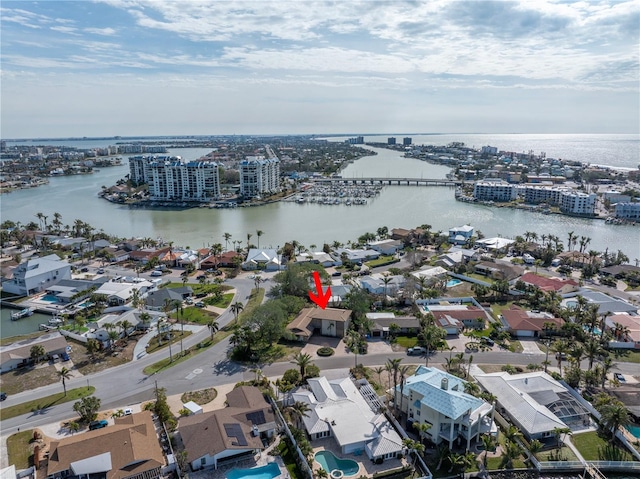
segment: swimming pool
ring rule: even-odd
[[[347,459],[342,459],[337,457],[330,451],[320,451],[315,454],[315,459],[322,467],[326,471],[333,477],[332,471],[341,471],[343,476],[353,476],[357,474],[359,470],[359,464],[353,460]]]
[[[277,477],[281,474],[280,468],[277,464],[272,462],[264,466],[246,469],[233,469],[226,474],[226,479],[273,479]]]
[[[56,303],[58,302],[58,298],[54,295],[46,294],[40,298],[40,301],[52,303]]]
[[[626,427],[626,428],[633,436],[640,439],[640,426],[636,425],[630,425]]]
[[[448,281],[447,280],[446,287],[451,287],[456,286],[462,283],[462,281],[458,279],[452,279]]]

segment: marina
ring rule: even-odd
[[[302,192],[296,195],[291,195],[283,201],[294,202],[299,204],[310,203],[315,203],[323,205],[343,205],[347,206],[356,205],[366,205],[368,199],[378,196],[383,189],[383,185],[347,185],[339,183],[307,183],[302,186]]]
[[[11,319],[12,321],[16,321],[33,315],[34,311],[32,308],[25,308],[21,310],[16,312],[11,313]]]

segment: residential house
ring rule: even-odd
[[[155,258],[161,262],[171,249],[169,246],[165,248],[157,249],[134,250],[129,253],[130,259],[137,262],[144,264],[148,263],[151,259]],[[169,260],[169,265],[176,265]],[[175,260],[175,256],[173,259]]]
[[[451,228],[449,230],[448,240],[450,244],[462,245],[469,242],[473,236],[474,232],[474,228],[470,225],[463,225],[463,226]]]
[[[383,240],[370,242],[367,244],[368,248],[379,252],[384,255],[393,255],[404,248],[403,242],[399,240],[389,239]]]
[[[594,304],[598,305],[598,315],[603,315],[609,313],[629,313],[634,315],[638,314],[639,309],[638,306],[618,298],[610,296],[602,292],[586,289],[582,289],[577,293],[571,293],[571,296],[567,296],[562,302],[562,305],[569,308],[574,308],[578,305],[575,296],[580,295],[587,300],[587,304]]]
[[[308,262],[316,264],[320,264],[325,268],[337,266],[341,266],[342,262],[339,258],[335,258],[330,254],[320,251],[321,252],[302,253],[295,258],[295,262],[299,263],[303,263]]]
[[[64,279],[49,287],[45,291],[46,295],[55,297],[58,303],[67,304],[74,302],[89,296],[93,290],[92,288],[96,288],[105,282],[108,281],[106,277],[96,278],[95,281],[72,279]]]
[[[163,452],[158,440],[154,423],[149,410],[114,419],[114,425],[106,428],[98,429],[52,441],[46,468],[46,479],[60,479],[72,477],[100,477],[106,479],[158,479],[163,476],[162,469],[166,463]]]
[[[344,262],[355,264],[361,264],[367,261],[377,259],[381,256],[379,252],[371,249],[357,249],[339,248],[335,250],[335,254]]]
[[[606,325],[605,330],[609,330],[615,339],[608,344],[613,348],[636,349],[640,349],[640,316],[633,316],[627,313],[617,313],[607,317],[605,321]]]
[[[508,332],[514,336],[519,337],[539,337],[545,329],[559,330],[564,323],[563,319],[555,317],[550,313],[546,312],[524,310],[518,306],[512,305],[510,309],[503,310],[500,319],[503,325]]]
[[[0,372],[4,372],[23,367],[31,364],[31,348],[36,345],[42,346],[45,352],[44,357],[48,357],[65,352],[68,345],[65,337],[56,331],[56,332],[44,334],[34,339],[28,339],[15,342],[4,346],[0,346]]]
[[[182,286],[184,287],[172,288],[163,288],[150,292],[145,299],[145,304],[148,309],[158,311],[163,310],[167,302],[172,302],[176,301],[181,302],[193,295],[193,289],[189,286]]]
[[[370,404],[350,378],[342,378],[329,381],[326,377],[308,379],[306,388],[301,388],[292,393],[292,399],[307,404],[310,410],[307,415],[302,417],[304,427],[312,441],[330,437],[335,439],[342,454],[351,454],[360,455],[363,451],[372,460],[381,459],[386,461],[401,457],[404,447],[400,436],[379,409],[377,402]],[[369,397],[377,398],[375,391],[366,383],[360,387],[365,389]]]
[[[253,456],[256,452],[264,449],[263,439],[272,437],[277,427],[273,410],[258,388],[250,386],[240,386],[228,393],[226,403],[231,405],[225,408],[209,412],[187,416],[180,419],[178,429],[186,454],[186,458],[192,469],[196,470],[211,466],[216,469],[224,464],[235,463],[240,459]]]
[[[113,248],[106,248],[105,253],[109,259],[110,263],[118,263],[126,261],[130,258],[133,251],[129,252],[123,249]],[[131,258],[134,259],[136,258]]]
[[[351,291],[353,287],[351,285],[337,284],[331,284],[331,296],[328,303],[328,306],[333,307],[337,307],[341,305],[345,301],[347,296]]]
[[[535,274],[536,273],[527,272],[519,279],[527,285],[534,286],[545,292],[553,291],[561,295],[572,292],[577,291],[579,286],[573,279],[567,279],[547,277]]]
[[[404,335],[417,335],[420,330],[420,322],[415,316],[395,316],[395,313],[377,312],[373,313],[367,313],[366,316],[372,323],[371,332],[372,337],[389,337],[391,330],[391,325],[395,324],[398,328],[398,333]]]
[[[566,264],[573,267],[581,268],[587,265],[594,264],[598,266],[602,265],[602,259],[598,257],[592,257],[586,253],[582,253],[574,250],[575,251],[566,251],[561,253],[557,256],[560,260],[562,264]]]
[[[482,261],[474,265],[475,273],[483,275],[494,279],[510,281],[522,275],[525,270],[519,266],[501,261],[492,262]]]
[[[465,264],[470,261],[474,260],[478,258],[478,251],[473,249],[467,249],[456,247],[451,247],[447,253],[440,255],[434,265],[446,268],[450,270],[456,266],[461,264]]]
[[[335,337],[344,337],[348,329],[352,311],[343,309],[329,308],[324,309],[318,308],[304,308],[286,327],[287,331],[293,334],[298,341],[308,341],[313,334],[317,332],[324,336]]]
[[[19,264],[13,271],[13,278],[2,282],[2,288],[4,292],[22,296],[27,296],[42,291],[55,284],[62,279],[71,279],[71,266],[68,262],[61,260],[55,253],[47,256],[38,258],[31,258]]]
[[[220,256],[210,255],[200,262],[200,269],[205,270],[212,269],[216,269],[219,267],[235,267],[242,262],[244,256],[234,251],[228,251],[221,254]]]
[[[557,439],[554,430],[568,428],[574,432],[590,427],[591,423],[589,413],[573,397],[566,388],[547,374],[541,371],[511,375],[505,372],[481,374],[475,376],[481,387],[496,396],[501,414],[507,414],[529,442],[535,439],[548,443]]]
[[[612,276],[619,279],[623,277],[626,274],[633,273],[640,274],[640,267],[628,264],[620,264],[601,268],[599,271],[600,274],[604,276]]]
[[[464,441],[468,451],[473,440],[478,441],[483,434],[497,435],[497,427],[494,421],[494,406],[465,392],[465,386],[467,382],[455,376],[438,369],[419,366],[414,375],[406,379],[405,384],[397,385],[394,402],[398,402],[399,409],[407,415],[407,422],[410,427],[414,423],[427,424],[431,427],[425,434],[426,438],[437,445],[445,441],[451,450],[457,440]]]
[[[242,269],[247,270],[258,270],[275,271],[284,269],[285,265],[284,261],[275,249],[259,249],[251,248],[248,253],[247,257],[242,264]]]
[[[386,275],[379,273],[369,275],[359,278],[360,286],[371,294],[380,295],[395,296],[399,290],[403,288],[406,282],[406,278],[402,275]]]
[[[95,294],[104,295],[107,299],[107,304],[114,306],[120,306],[125,304],[133,298],[134,291],[138,290],[138,293],[141,297],[156,286],[155,284],[149,281],[134,277],[132,282],[120,282],[110,281],[102,284],[95,292]]]
[[[427,285],[431,285],[438,281],[438,280],[446,278],[448,271],[441,266],[426,266],[417,271],[412,272],[411,275],[415,277],[419,281],[424,277]]]
[[[475,246],[489,250],[495,252],[506,252],[509,248],[515,241],[507,238],[499,237],[493,237],[491,238],[485,238],[475,241]]]

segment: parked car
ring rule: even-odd
[[[124,414],[125,416],[133,414],[133,412],[132,408],[127,408],[125,409],[124,410]]]
[[[92,430],[103,428],[108,426],[108,421],[106,420],[100,420],[98,421],[93,421],[89,423],[89,429]]]
[[[336,271],[332,273],[332,276],[335,277],[339,277],[343,274],[339,271]]]
[[[481,342],[489,346],[494,346],[495,343],[493,339],[485,337],[484,336],[481,340]]]
[[[194,302],[192,298],[188,298],[185,300],[185,304],[190,305],[192,305]]]
[[[426,354],[426,349],[422,347],[416,346],[417,347],[412,347],[407,349],[407,354],[410,355],[419,355]]]
[[[60,354],[60,359],[61,357],[62,361],[68,361],[70,360],[70,356],[65,352],[64,352]]]
[[[156,277],[161,276],[163,275],[162,271],[158,270],[155,270],[150,273],[150,276]]]
[[[84,273],[88,272],[89,270],[89,268],[87,267],[83,267],[80,271]]]
[[[4,392],[0,392],[0,401],[4,401],[7,397],[7,394]]]
[[[619,382],[626,382],[626,380],[623,374],[619,373],[614,373],[614,375],[615,379]]]
[[[199,308],[204,308],[205,306],[205,304],[203,302],[199,301],[195,303],[195,306]]]

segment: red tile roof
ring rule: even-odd
[[[571,279],[565,279],[545,277],[529,272],[520,278],[524,283],[533,285],[544,291],[559,291],[567,285],[575,287],[579,284]]]

